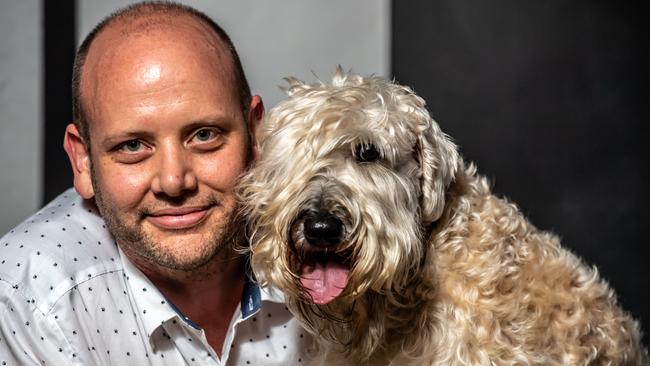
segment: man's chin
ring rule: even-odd
[[[167,232],[159,232],[154,235],[148,236],[148,240],[138,245],[137,251],[139,255],[143,257],[152,264],[169,269],[185,271],[191,271],[205,266],[216,257],[224,252],[224,247],[228,245],[219,239],[219,235],[207,235],[203,233],[198,233],[191,228],[178,230],[171,233]]]
[[[143,269],[155,272],[167,272],[171,271],[182,272],[189,276],[194,276],[193,272],[200,274],[211,268],[210,263],[219,263],[233,260],[235,255],[233,249],[243,238],[243,227],[236,217],[236,209],[226,210],[215,210],[214,206],[196,217],[170,218],[153,218],[146,215],[132,221],[122,220],[110,210],[104,210],[105,219],[117,242],[131,260]]]

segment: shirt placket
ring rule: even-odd
[[[165,322],[162,326],[165,331],[169,336],[177,349],[188,365],[220,365],[222,364],[212,348],[207,341],[204,330],[195,328],[191,326],[184,321],[178,318]]]

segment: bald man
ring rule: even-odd
[[[242,244],[243,224],[236,219],[237,206],[233,190],[237,178],[255,157],[253,135],[264,113],[261,99],[251,94],[235,49],[225,32],[206,16],[190,8],[170,3],[145,3],[123,9],[104,20],[85,39],[75,59],[73,83],[73,123],[66,128],[64,143],[74,174],[74,186],[2,238],[0,273],[0,365],[46,364],[57,365],[186,364],[300,364],[309,341],[283,305],[280,294],[258,288],[246,274],[246,259],[235,249]]]

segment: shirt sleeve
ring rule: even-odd
[[[29,365],[74,365],[79,363],[76,355],[70,344],[66,339],[62,331],[56,323],[47,317],[27,298],[20,294],[16,286],[0,280],[0,366]]]

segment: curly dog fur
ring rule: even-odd
[[[464,163],[455,146],[430,117],[423,100],[406,87],[379,78],[345,74],[339,68],[332,82],[308,85],[289,78],[288,98],[269,113],[257,136],[262,158],[242,180],[238,194],[250,224],[251,264],[258,282],[283,291],[289,308],[320,343],[314,354],[314,364],[391,365],[628,365],[648,364],[647,353],[641,345],[639,325],[617,305],[615,294],[598,273],[561,245],[557,237],[534,227],[513,204],[492,194],[487,180],[477,174],[473,165]]]

